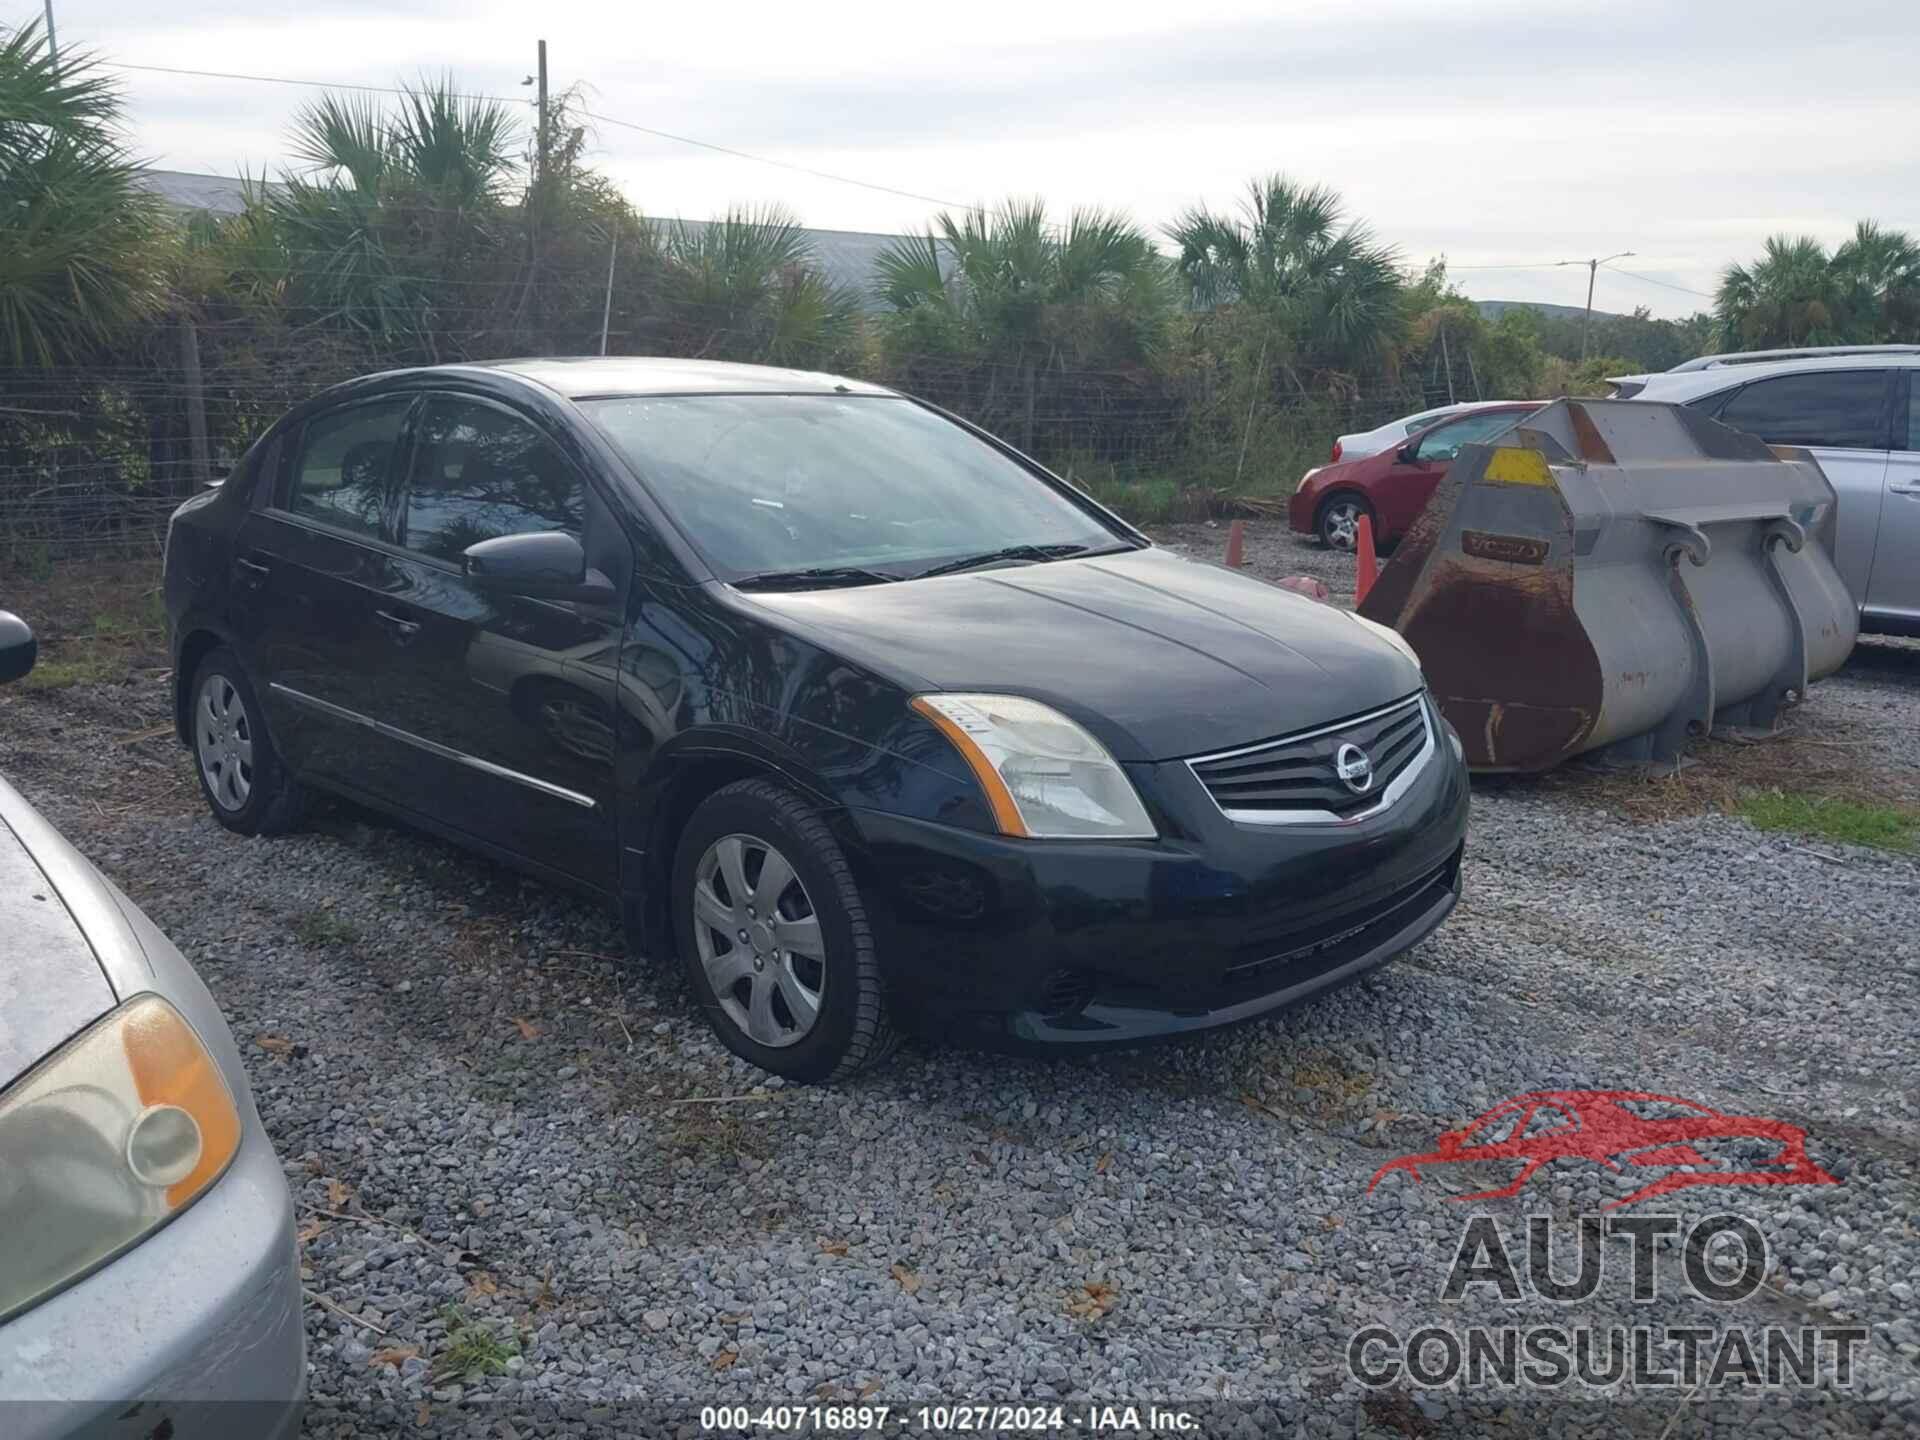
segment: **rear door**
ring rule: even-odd
[[[617,862],[613,796],[614,736],[622,607],[506,595],[477,586],[464,575],[463,552],[473,543],[515,533],[565,532],[582,541],[590,565],[611,577],[623,599],[632,566],[630,541],[594,485],[525,415],[493,401],[464,395],[432,394],[420,413],[396,513],[399,582],[388,597],[402,643],[390,655],[378,715],[414,740],[418,752],[401,801],[432,819],[571,877],[611,890]]]
[[[262,478],[256,504],[238,530],[231,590],[236,642],[263,704],[277,745],[296,770],[350,781],[405,757],[370,742],[364,719],[375,707],[381,638],[375,617],[394,578],[390,537],[400,452],[414,397],[386,395],[314,414],[280,444],[277,473]]]
[[[1815,454],[1838,496],[1835,563],[1856,604],[1867,604],[1890,456],[1888,434],[1896,372],[1885,368],[1810,371],[1758,380],[1739,389],[1717,411],[1719,421],[1771,443],[1808,447]]]
[[[1884,495],[1864,608],[1878,621],[1894,621],[1891,627],[1906,633],[1920,633],[1920,379],[1912,369],[1895,370],[1898,384],[1895,430],[1885,478]]]

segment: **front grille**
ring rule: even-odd
[[[1247,823],[1329,823],[1356,819],[1390,805],[1433,750],[1432,727],[1423,698],[1417,695],[1385,708],[1317,729],[1238,750],[1187,762],[1220,809],[1231,819]],[[1371,766],[1371,780],[1358,792],[1341,778],[1336,765],[1349,746],[1357,748]]]

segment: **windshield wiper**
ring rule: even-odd
[[[963,571],[1000,562],[1017,560],[1048,561],[1089,553],[1091,546],[1075,543],[1059,544],[1021,544],[959,558],[918,572],[913,578],[924,578]]]
[[[869,569],[854,567],[817,567],[804,569],[768,571],[751,574],[729,582],[735,589],[786,589],[821,588],[895,582],[903,577]]]

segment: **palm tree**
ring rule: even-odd
[[[278,270],[270,284],[295,309],[364,335],[402,358],[443,359],[467,351],[513,315],[522,257],[507,217],[506,197],[516,181],[517,122],[500,102],[461,96],[447,77],[404,92],[392,112],[367,97],[326,95],[296,112],[290,147],[304,168],[250,190],[247,213],[229,227],[237,253],[257,272],[263,239],[278,253]]]
[[[1764,255],[1751,265],[1731,264],[1723,273],[1714,304],[1724,350],[1735,350],[1846,343],[1850,339],[1845,296],[1823,246],[1815,238],[1775,235],[1766,241]]]
[[[833,369],[855,343],[860,313],[859,296],[832,282],[815,262],[809,239],[795,217],[778,205],[759,210],[732,209],[721,218],[703,223],[675,222],[664,229],[661,260],[668,306],[666,346],[675,354]]]
[[[1237,214],[1220,214],[1200,207],[1187,211],[1167,232],[1180,248],[1178,264],[1197,309],[1236,311],[1257,321],[1263,350],[1271,347],[1278,362],[1286,366],[1354,371],[1389,358],[1402,333],[1398,253],[1357,222],[1343,223],[1343,206],[1337,193],[1325,185],[1304,185],[1276,173],[1251,182]]]
[[[163,208],[138,182],[140,167],[129,157],[117,132],[122,108],[118,90],[86,57],[71,53],[57,66],[37,23],[0,34],[0,357],[14,366],[54,367],[78,362],[129,331],[164,306],[165,218]]]
[[[1835,251],[1830,264],[1847,299],[1847,311],[1858,338],[1869,343],[1920,340],[1920,248],[1906,232],[1886,229],[1871,221],[1859,221],[1852,236]]]
[[[1043,376],[1144,366],[1160,355],[1174,303],[1167,266],[1144,232],[1121,214],[1097,209],[1076,209],[1062,228],[1050,224],[1040,201],[1010,201],[993,210],[938,215],[934,230],[893,243],[876,261],[875,291],[889,309],[882,340],[894,364],[909,371],[925,356],[986,364],[995,371],[976,418],[991,424],[1001,372],[1015,377],[1024,443],[1032,446],[1037,398]]]

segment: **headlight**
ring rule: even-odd
[[[1420,657],[1403,636],[1391,628],[1365,618],[1354,612],[1346,612],[1353,621],[1395,648],[1418,669],[1423,669]]]
[[[124,1004],[9,1087],[0,1098],[0,1321],[82,1277],[185,1208],[218,1178],[239,1147],[240,1117],[218,1066],[185,1020],[165,1001],[149,993]]]
[[[986,793],[1001,832],[1030,838],[1153,838],[1157,833],[1130,781],[1102,745],[1072,720],[1050,707],[1025,698],[999,695],[945,693],[918,697],[911,703],[946,735],[967,762]]]

